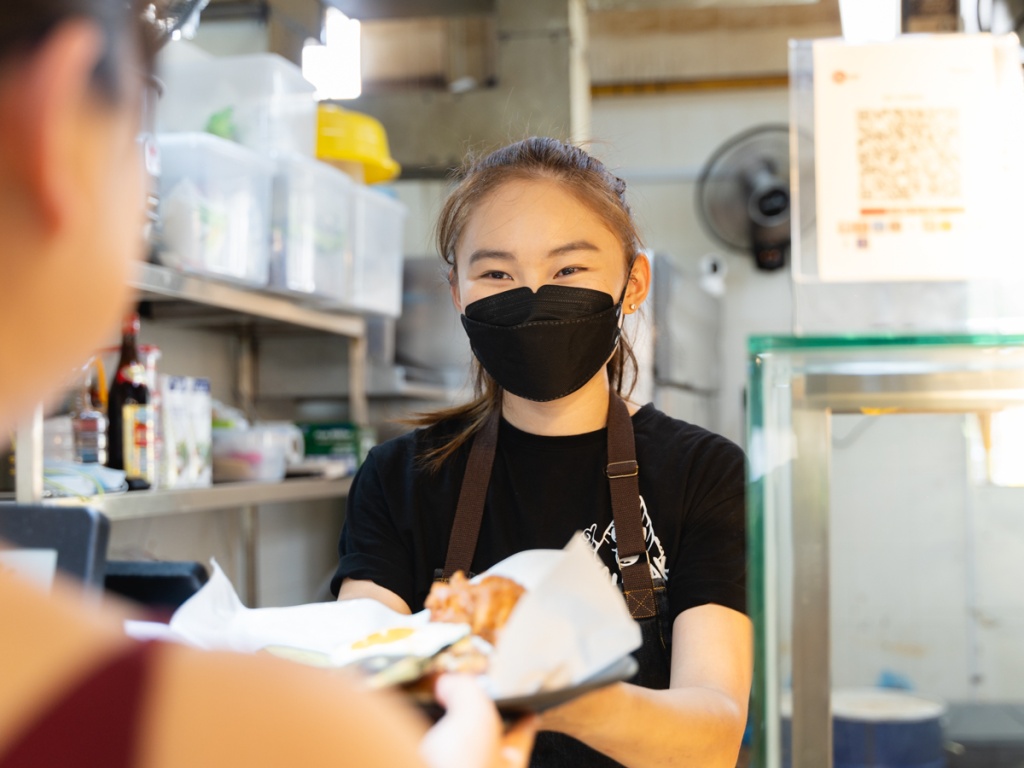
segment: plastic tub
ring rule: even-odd
[[[286,472],[286,450],[284,444],[273,429],[214,429],[212,433],[212,463],[213,479],[214,483],[237,481],[279,481],[284,479]]]
[[[300,67],[276,54],[263,53],[219,57],[165,56],[161,73],[165,88],[157,113],[157,125],[160,132],[211,131],[261,152],[282,151],[298,152],[310,157],[315,155],[317,131],[317,109],[314,86],[303,78]]]
[[[359,186],[355,200],[354,281],[351,305],[357,310],[396,318],[401,312],[403,241],[403,228],[407,209],[403,203],[377,190],[364,186]]]
[[[347,304],[352,292],[353,248],[352,218],[356,186],[346,174],[326,164],[294,153],[278,157],[278,171],[274,181],[273,226],[270,284],[276,289],[305,295],[330,304]]]
[[[876,688],[845,688],[832,691],[833,768],[944,768],[946,762],[943,751],[944,738],[942,722],[947,710],[944,704],[899,690]],[[787,691],[779,704],[784,718],[782,725],[782,764],[784,768],[792,765],[791,726],[792,698]]]
[[[161,134],[158,139],[162,160],[160,187],[160,205],[162,232],[159,260],[167,266],[229,278],[249,284],[267,285],[269,269],[271,193],[274,170],[273,162],[233,142],[203,133]]]

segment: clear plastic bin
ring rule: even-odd
[[[351,299],[353,260],[353,213],[356,185],[347,175],[325,163],[294,154],[279,156],[274,186],[272,252],[271,256],[270,285],[277,290],[307,295],[312,299],[332,304],[347,304]]]
[[[160,190],[161,246],[158,259],[166,266],[228,278],[249,284],[267,285],[269,268],[271,194],[274,170],[273,162],[235,143],[206,134],[162,134],[158,138],[162,159]]]
[[[212,434],[212,473],[214,483],[238,481],[279,481],[284,479],[286,472],[286,453],[285,446],[272,429],[213,429]]]
[[[359,186],[355,199],[354,279],[351,306],[360,311],[394,317],[401,315],[403,243],[403,230],[407,209],[403,203],[371,187]]]
[[[165,57],[161,70],[165,90],[157,111],[157,129],[161,132],[211,131],[261,152],[296,152],[311,157],[315,156],[316,134],[316,114],[315,87],[303,78],[300,67],[278,55],[266,53],[204,58],[180,56]]]

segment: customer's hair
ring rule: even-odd
[[[448,197],[440,214],[436,230],[438,252],[449,267],[449,280],[457,280],[455,251],[468,220],[483,201],[501,185],[514,180],[553,180],[602,219],[619,240],[622,248],[624,270],[628,270],[642,247],[640,236],[625,197],[625,182],[613,174],[598,160],[580,148],[553,138],[532,137],[504,147],[482,157],[470,157],[461,173],[461,179]],[[452,438],[420,457],[430,469],[435,470],[478,431],[502,401],[502,389],[474,358],[473,362],[474,398],[470,403],[417,416],[410,423],[429,428],[452,418],[464,423]],[[621,336],[616,351],[607,366],[607,373],[617,393],[628,397],[636,383],[637,363],[630,342]]]
[[[0,67],[19,55],[28,54],[45,39],[60,23],[76,19],[87,20],[96,24],[104,35],[103,51],[92,73],[92,82],[97,93],[112,103],[118,103],[126,93],[127,73],[130,67],[137,67],[141,75],[151,75],[157,45],[155,27],[143,21],[143,2],[139,0],[0,0]]]

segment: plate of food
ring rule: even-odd
[[[497,575],[486,576],[478,580],[470,580],[458,571],[447,583],[438,582],[433,587],[425,603],[433,625],[453,624],[468,628],[468,632],[426,657],[364,657],[359,663],[372,687],[402,687],[431,716],[439,716],[443,711],[434,699],[433,691],[436,680],[441,674],[454,673],[486,676],[490,666],[490,658],[506,624],[524,591],[523,587],[511,579]],[[630,679],[637,673],[638,665],[633,655],[626,655],[580,682],[522,695],[495,697],[495,704],[503,716],[512,717],[529,712],[538,713],[571,700],[578,696],[616,682]]]
[[[168,630],[175,639],[203,648],[268,653],[332,672],[358,670],[370,686],[404,691],[413,702],[435,709],[434,690],[437,677],[448,672],[478,675],[483,688],[507,715],[550,708],[602,686],[634,676],[637,667],[631,653],[641,645],[641,629],[630,616],[621,594],[580,533],[562,550],[528,550],[513,554],[472,579],[457,573],[450,581],[435,583],[423,609],[413,614],[399,613],[370,598],[251,609],[243,605],[226,575],[213,562],[210,580],[175,612]]]

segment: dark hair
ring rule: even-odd
[[[104,36],[103,51],[92,73],[92,81],[98,93],[112,103],[119,102],[125,92],[125,73],[131,65],[139,66],[142,75],[151,75],[157,46],[154,31],[144,23],[142,14],[144,3],[140,0],[0,0],[0,64],[14,56],[29,53],[62,23],[74,19],[88,20],[98,25]]]
[[[509,181],[546,179],[555,181],[601,218],[617,236],[622,246],[624,268],[628,270],[642,247],[640,236],[625,197],[625,182],[613,174],[598,160],[579,147],[552,138],[534,137],[511,144],[479,158],[470,157],[461,175],[461,179],[449,195],[439,216],[436,232],[438,251],[450,270],[450,280],[456,278],[455,250],[468,220],[479,205],[496,189]],[[418,426],[431,427],[450,419],[461,419],[465,425],[453,437],[420,458],[434,471],[477,431],[502,403],[502,389],[474,359],[474,399],[469,403],[415,417],[409,422]],[[616,392],[628,396],[637,381],[637,363],[631,344],[622,336],[615,352],[607,366],[607,372]],[[624,386],[628,371],[629,387]]]

